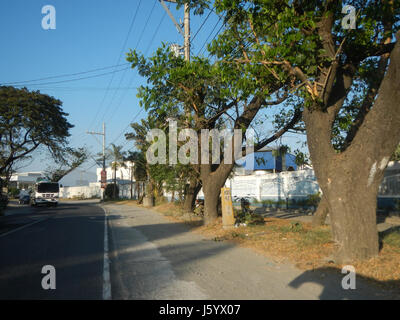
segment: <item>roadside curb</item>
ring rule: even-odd
[[[116,239],[113,227],[112,222],[108,217],[112,214],[105,204],[99,203],[98,206],[102,208],[107,218],[107,223],[108,227],[107,230],[109,234],[108,239],[108,259],[110,274],[110,299],[125,300],[129,298],[128,292],[121,278],[120,263],[119,255],[115,240]],[[113,291],[120,293],[119,296],[113,296],[112,291],[112,287],[118,287]]]

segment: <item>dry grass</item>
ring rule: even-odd
[[[135,206],[139,206],[137,202],[137,200],[118,200],[114,201],[108,201],[105,203],[110,203],[118,205],[124,205]]]
[[[329,226],[313,228],[310,223],[300,222],[276,218],[264,218],[264,225],[247,226],[229,229],[222,229],[222,221],[220,217],[215,224],[204,226],[200,218],[192,214],[184,214],[177,204],[165,203],[152,208],[161,213],[171,221],[187,223],[194,231],[216,241],[230,241],[244,247],[250,248],[271,258],[276,262],[289,262],[304,270],[329,267],[341,269],[343,265],[336,264],[333,259],[336,248],[331,236],[331,230]],[[399,286],[400,276],[400,232],[396,231],[383,236],[383,246],[378,256],[367,261],[357,261],[352,264],[357,269],[357,274],[374,280],[385,282]]]

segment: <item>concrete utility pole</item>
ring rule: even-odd
[[[176,0],[159,0],[162,5],[168,14],[175,25],[178,31],[184,38],[184,56],[186,61],[190,61],[190,9],[188,4],[186,2],[184,5],[184,32],[183,32],[181,27],[176,21],[172,14],[168,8],[165,4],[165,2],[169,2],[176,3]]]
[[[185,2],[184,9],[184,34],[185,32],[184,40],[185,60],[188,61],[190,60],[190,12],[189,5],[186,3]]]
[[[102,178],[105,172],[106,172],[105,159],[106,137],[105,124],[103,121],[103,132],[97,132],[87,131],[87,134],[97,135],[101,135],[103,136],[102,151],[102,176],[101,174]],[[104,199],[104,192],[102,192],[102,199]],[[102,184],[102,188],[103,190],[105,187],[103,188],[103,186]],[[101,183],[103,184],[103,181]]]

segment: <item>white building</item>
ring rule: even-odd
[[[123,166],[119,166],[116,171],[116,176],[117,182],[118,184],[126,182],[131,182],[132,179],[133,183],[135,180],[133,175],[134,163],[130,161],[126,161]],[[110,166],[106,168],[107,178],[107,183],[112,183],[114,180],[114,168],[113,170]],[[101,174],[102,168],[97,168],[96,171],[97,178],[97,182],[101,182]]]
[[[40,171],[36,171],[38,172],[24,172],[16,173],[12,174],[11,178],[10,179],[10,185],[18,188],[19,189],[27,189],[33,186],[36,182],[37,178],[44,177],[44,173]]]

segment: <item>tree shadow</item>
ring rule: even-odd
[[[332,267],[325,267],[306,271],[289,283],[289,286],[297,289],[306,283],[318,284],[324,288],[319,296],[320,299],[325,300],[396,300],[400,299],[400,280],[380,281],[373,278],[363,276],[356,273],[356,289],[347,289],[347,290],[342,287],[342,280],[348,273],[342,274],[340,269]]]

